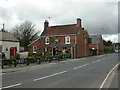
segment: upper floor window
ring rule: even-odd
[[[37,46],[33,46],[33,53],[36,53],[37,51]]]
[[[70,44],[70,36],[66,36],[65,39],[65,44]]]
[[[92,38],[88,38],[88,43],[91,44],[92,42]]]
[[[46,37],[45,40],[45,44],[49,44],[49,37]]]

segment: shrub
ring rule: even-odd
[[[57,55],[58,54],[60,56],[62,56],[62,51],[58,51]]]
[[[42,53],[39,51],[38,50],[35,54],[35,57],[41,57]]]
[[[29,51],[28,54],[29,57],[32,57],[33,56],[33,52],[31,51]]]
[[[16,56],[11,56],[10,59],[12,60],[16,60]]]
[[[18,59],[20,59],[20,54],[18,53],[17,52],[15,58]]]

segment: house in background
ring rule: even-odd
[[[89,56],[89,52],[88,39],[89,36],[86,30],[85,31],[81,24],[81,19],[78,18],[76,24],[63,25],[53,26],[49,26],[49,22],[46,20],[44,23],[44,30],[40,37],[36,40],[30,44],[28,45],[29,49],[29,51],[33,51],[34,54],[35,52],[36,54],[37,50],[43,52],[48,53],[46,52],[50,52],[53,54],[51,55],[56,55],[60,52],[64,52],[69,53],[71,58],[77,58],[87,56]]]
[[[11,55],[12,56],[15,56],[17,52],[18,54],[19,52],[19,40],[14,37],[15,36],[11,34],[6,32],[0,32],[0,52],[4,53],[6,58],[9,59]]]
[[[89,54],[90,56],[95,55],[99,55],[103,54],[103,50],[104,52],[103,47],[104,49],[103,44],[103,40],[101,35],[89,35],[89,41],[88,39],[89,43]]]

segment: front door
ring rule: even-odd
[[[11,47],[10,50],[10,56],[16,56],[16,52],[17,48],[15,47]]]
[[[53,55],[56,55],[56,48],[53,48]]]

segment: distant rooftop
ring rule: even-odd
[[[7,32],[0,32],[0,41],[18,41],[16,42],[20,41],[18,39],[14,37],[14,35]]]
[[[92,38],[92,44],[99,44],[101,42],[102,38],[102,36],[100,35],[89,35],[89,38]]]

